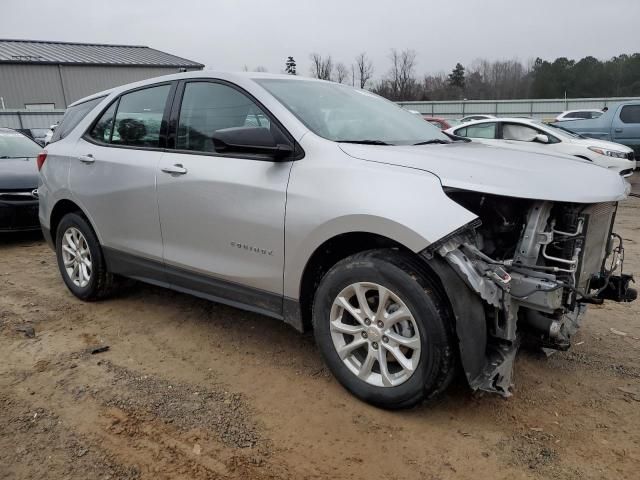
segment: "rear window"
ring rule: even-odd
[[[50,143],[60,140],[66,137],[86,116],[94,107],[104,99],[104,97],[99,97],[68,108],[59,124],[54,131]]]

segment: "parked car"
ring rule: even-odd
[[[497,118],[493,115],[487,114],[477,114],[473,115],[469,115],[464,117],[459,120],[460,123],[464,123],[473,121]]]
[[[107,297],[122,275],[281,319],[301,331],[312,328],[322,357],[337,379],[359,399],[387,408],[406,407],[445,391],[460,364],[471,387],[510,396],[513,363],[520,337],[529,329],[548,348],[567,349],[587,304],[606,298],[627,302],[636,298],[628,277],[603,267],[623,255],[621,240],[611,234],[616,205],[629,194],[629,184],[616,173],[581,160],[496,148],[465,141],[455,142],[434,126],[373,93],[330,82],[264,73],[227,74],[204,71],[171,75],[115,88],[80,100],[68,108],[40,164],[40,218],[45,236],[55,251],[63,281],[76,297],[89,301]]]
[[[23,129],[15,129],[19,132],[22,133],[32,139],[41,146],[45,146],[45,138],[49,130],[45,128],[27,128]]]
[[[604,112],[598,109],[583,109],[581,110],[572,110],[566,111],[562,113],[555,118],[555,121],[558,122],[569,120],[582,119],[586,119],[599,118]]]
[[[533,119],[513,118],[502,118],[470,122],[458,127],[450,128],[447,132],[458,136],[470,138],[481,143],[498,146],[517,148],[535,152],[559,155],[568,155],[584,159],[606,168],[614,170],[624,176],[631,176],[636,166],[633,149],[623,145],[606,141],[586,138],[572,132],[559,125],[548,125]]]
[[[434,117],[423,115],[422,118],[426,121],[432,124],[442,130],[448,129],[460,124],[460,121],[453,119],[447,119],[438,117]]]
[[[640,101],[630,101],[610,105],[607,111],[597,118],[577,120],[570,120],[561,122],[561,126],[581,135],[592,138],[611,141],[622,144],[634,149],[636,155],[640,154]]]
[[[34,140],[15,130],[6,128],[0,128],[0,232],[8,232],[32,230],[40,230],[40,223],[38,217],[38,199],[37,190],[39,178],[35,160],[42,148]]]

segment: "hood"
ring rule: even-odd
[[[577,158],[551,155],[490,146],[474,142],[457,142],[444,145],[404,146],[378,146],[354,144],[340,144],[340,148],[348,155],[355,158],[423,170],[438,176],[443,186],[491,194],[521,198],[580,203],[594,203],[623,200],[628,194],[630,186],[618,173]]]
[[[32,190],[38,187],[39,180],[39,176],[36,163],[35,158],[29,158],[25,159],[0,159],[0,191],[28,191]]]

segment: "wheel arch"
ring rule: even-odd
[[[49,230],[54,246],[55,246],[58,225],[64,216],[69,213],[78,213],[85,219],[100,241],[100,237],[89,217],[78,204],[71,200],[66,198],[58,201],[52,209],[49,220]]]
[[[390,248],[410,252],[411,250],[396,240],[379,234],[365,231],[353,231],[337,234],[327,239],[318,246],[309,257],[302,271],[298,287],[298,303],[300,321],[296,328],[305,331],[311,329],[311,312],[314,294],[322,278],[334,265],[345,258],[362,251],[380,248]]]

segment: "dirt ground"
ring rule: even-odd
[[[109,301],[85,305],[70,294],[60,279],[53,254],[38,235],[0,237],[0,479],[207,479],[211,478],[258,479],[384,478],[389,479],[639,479],[640,462],[640,302],[591,308],[571,351],[546,357],[522,351],[516,362],[515,395],[508,400],[490,395],[472,395],[461,382],[435,403],[400,412],[382,411],[362,403],[347,393],[325,370],[310,335],[301,335],[277,321],[158,288],[136,284]],[[627,270],[640,272],[640,198],[630,198],[620,208],[616,227],[625,240]],[[92,354],[94,348],[107,345],[110,350]]]

